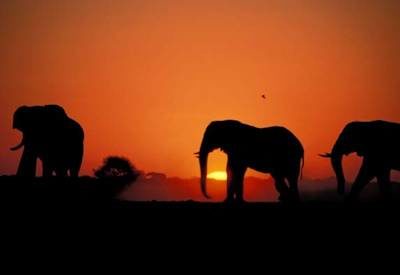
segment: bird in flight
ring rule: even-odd
[[[263,94],[260,96],[264,99],[266,99],[266,95],[264,94]]]

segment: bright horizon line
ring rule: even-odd
[[[192,176],[184,177],[177,175],[169,175],[165,173],[161,172],[150,171],[148,172],[144,172],[143,175],[153,174],[152,173],[165,175],[167,179],[168,178],[189,179],[187,180],[194,179],[200,179],[200,176]],[[309,180],[314,181],[318,181],[337,178],[333,175],[325,177],[315,177],[317,178],[311,177],[304,177],[304,174],[302,179],[299,178],[299,181]],[[245,176],[245,180],[247,178],[253,178],[263,180],[269,180],[273,177],[269,174],[263,174],[262,176],[254,175],[249,175]],[[226,177],[225,179],[220,179],[220,180],[210,177],[211,174],[218,173],[224,173],[226,176],[226,171],[222,170],[214,170],[216,171],[209,172],[207,175],[207,179],[209,180],[226,181]],[[87,175],[81,175],[84,176],[89,176]]]

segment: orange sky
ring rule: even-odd
[[[131,159],[138,168],[147,171],[160,171],[172,176],[187,177],[199,175],[197,161],[192,155],[198,148],[205,127],[211,120],[231,118],[258,126],[281,125],[288,127],[301,139],[306,151],[305,176],[310,177],[325,177],[332,174],[328,161],[317,157],[318,153],[329,150],[344,124],[351,120],[384,119],[400,122],[400,1],[337,1],[295,1],[229,0],[175,1],[93,0],[45,1],[2,0],[0,8],[0,174],[15,173],[20,153],[11,152],[7,149],[19,141],[20,133],[11,129],[12,112],[20,105],[57,103],[64,106],[68,113],[82,124],[86,131],[86,146],[83,174],[90,174],[106,155],[123,155]],[[225,169],[225,157],[222,153],[212,154],[209,171]],[[267,93],[267,100],[262,100],[261,93]]]

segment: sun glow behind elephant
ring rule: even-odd
[[[216,171],[209,173],[207,176],[208,179],[212,179],[216,180],[223,181],[227,180],[227,173],[224,171]]]

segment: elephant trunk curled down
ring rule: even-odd
[[[243,184],[245,173],[248,167],[257,171],[271,174],[275,181],[276,188],[280,195],[279,199],[282,201],[299,201],[299,196],[297,184],[302,166],[301,161],[304,165],[304,151],[300,142],[290,131],[283,127],[278,127],[258,128],[244,124],[234,120],[212,121],[206,129],[198,153],[201,177],[200,182],[202,192],[205,197],[209,198],[206,187],[207,169],[208,154],[218,148],[227,154],[228,158],[227,167],[227,196],[226,201],[243,201]]]

